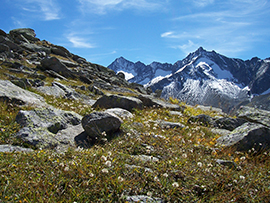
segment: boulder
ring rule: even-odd
[[[110,138],[112,134],[118,130],[123,122],[120,118],[113,114],[108,113],[104,112],[95,112],[93,113],[92,113],[83,117],[82,122],[82,126],[90,138],[95,138],[100,139],[98,138],[103,138],[103,136],[109,136],[106,138]],[[106,135],[104,133],[105,131]]]
[[[109,95],[111,96],[104,95],[96,101],[94,105],[91,107],[96,108],[107,108],[105,109],[112,108],[121,108],[131,111],[134,109],[143,109],[143,105],[142,101],[138,99],[133,97],[129,97],[116,95]]]
[[[133,118],[133,114],[130,112],[124,109],[120,108],[110,108],[112,109],[108,109],[103,112],[110,113],[112,113],[123,119]]]
[[[223,146],[236,148],[235,149],[238,151],[247,151],[252,149],[253,148],[257,151],[269,150],[270,148],[270,130],[269,128],[265,126],[260,124],[247,122],[234,130],[229,134],[221,137],[217,139],[217,143]]]
[[[217,128],[225,129],[231,131],[240,126],[246,122],[247,122],[247,120],[239,118],[235,118],[223,117],[225,118],[220,118],[214,121],[215,122],[215,126],[219,127]]]
[[[35,42],[36,41],[40,41],[38,40],[40,39],[36,38],[36,34],[34,30],[30,28],[18,28],[20,29],[15,29],[10,31],[9,33],[10,35],[14,40],[20,42],[21,40],[22,42],[22,37],[25,38],[24,40],[23,38],[23,41],[27,40]]]
[[[246,106],[241,106],[237,113],[238,118],[241,118],[250,121],[250,122],[259,123],[268,127],[270,127],[270,111],[263,110]]]
[[[74,76],[72,72],[62,63],[61,62],[58,58],[54,57],[49,57],[51,58],[46,58],[42,60],[41,61],[42,70],[52,70],[65,77],[73,78]]]
[[[190,117],[188,120],[188,123],[197,123],[202,125],[207,126],[215,127],[215,123],[213,118],[209,116],[204,114],[200,114],[200,115]]]
[[[149,107],[164,108],[168,109],[173,110],[183,111],[184,109],[178,105],[169,103],[162,100],[161,100],[149,95],[142,95],[142,94],[137,97],[142,101],[144,106]]]
[[[180,123],[170,122],[162,120],[159,121],[156,121],[161,128],[165,128],[170,129],[179,128],[181,129],[185,127],[186,126]]]
[[[62,145],[75,146],[74,137],[83,132],[83,130],[80,124],[82,117],[74,112],[60,110],[52,107],[47,108],[42,108],[29,111],[25,111],[21,110],[16,117],[16,122],[20,124],[22,128],[16,135],[25,142],[34,146],[38,148],[53,148]]]
[[[65,96],[66,92],[64,90],[57,86],[42,86],[35,88],[38,89],[36,90],[46,95],[49,95],[54,96],[60,98],[58,97],[62,97]]]
[[[49,48],[35,44],[26,43],[22,43],[24,44],[21,44],[21,48],[22,47],[32,52],[45,52],[46,54],[50,54],[51,52],[51,50]]]
[[[6,80],[0,80],[0,99],[3,100],[20,105],[39,106],[47,106],[47,105],[43,97],[34,93],[23,89],[15,85],[11,82]]]
[[[9,53],[10,51],[10,49],[6,44],[0,43],[0,53],[5,52]]]
[[[65,48],[61,46],[54,45],[51,49],[51,52],[54,54],[59,55],[65,57],[71,57],[71,53]]]
[[[8,153],[17,152],[32,152],[33,150],[34,149],[21,147],[19,146],[15,146],[7,144],[5,145],[0,145],[0,152]]]
[[[1,29],[0,30],[0,36],[2,36],[6,37],[7,36],[6,32]]]

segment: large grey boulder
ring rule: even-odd
[[[234,130],[229,134],[221,137],[217,139],[217,143],[223,146],[229,147],[233,147],[238,151],[247,151],[253,148],[257,151],[268,150],[270,149],[270,130],[269,128],[265,126],[260,124],[247,122]]]
[[[104,95],[96,101],[94,105],[91,107],[96,108],[107,108],[105,109],[112,108],[121,108],[131,111],[134,109],[143,109],[143,105],[142,101],[138,99],[133,97],[129,97],[116,95],[109,95],[111,96]]]
[[[143,102],[144,106],[149,107],[164,108],[168,109],[173,110],[183,111],[184,110],[182,106],[181,108],[180,106],[176,104],[172,104],[164,101],[160,99],[158,99],[152,96],[148,95],[142,95],[142,94],[137,97]]]
[[[57,58],[55,57],[49,57],[51,58],[46,58],[40,61],[41,63],[41,69],[44,70],[52,70],[65,77],[73,78],[74,76],[72,72]]]
[[[107,138],[110,138],[111,135],[119,129],[123,121],[118,117],[114,114],[112,114],[104,112],[95,112],[93,113],[92,113],[83,117],[82,122],[82,126],[90,138],[98,138],[96,139],[103,138],[104,135],[105,137],[104,131],[106,134]]]
[[[15,85],[9,81],[7,80],[0,80],[0,99],[3,100],[20,105],[42,106],[47,106],[47,105],[43,97],[34,93],[23,89]]]
[[[80,125],[82,117],[74,112],[66,111],[61,110],[52,107],[48,108],[42,108],[29,111],[25,111],[21,110],[16,117],[16,122],[20,124],[22,128],[16,135],[24,141],[38,148],[53,148],[59,145],[63,145],[74,146],[75,144],[74,140],[76,136],[83,132],[83,130]]]
[[[246,106],[242,106],[237,113],[239,119],[240,118],[250,121],[250,122],[259,123],[268,127],[270,127],[270,111],[263,110]]]

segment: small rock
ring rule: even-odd
[[[139,160],[143,162],[157,162],[160,160],[157,158],[152,156],[144,155],[133,155],[135,156],[130,156],[133,157],[135,159]]]
[[[158,198],[154,198],[147,196],[141,195],[138,195],[134,196],[129,196],[126,198],[126,202],[131,203],[163,203],[164,201],[162,199]]]
[[[235,162],[226,160],[217,159],[216,162],[217,163],[221,165],[229,167],[231,169],[237,169],[237,164]]]

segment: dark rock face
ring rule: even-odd
[[[109,96],[105,95],[96,101],[96,102],[93,106],[93,108],[104,108],[108,109],[109,108],[121,108],[131,111],[134,109],[141,109],[143,108],[143,104],[141,100],[132,97],[128,97],[116,95],[111,95]]]
[[[218,128],[225,129],[231,131],[240,126],[246,122],[248,122],[244,119],[238,118],[233,118],[226,117],[222,118],[215,120],[215,126],[218,126]]]
[[[220,144],[227,147],[232,147],[236,149],[238,151],[247,151],[252,149],[253,147],[257,152],[261,152],[270,148],[270,129],[263,125],[254,123],[249,123],[249,122],[244,124],[237,128],[228,135],[218,138],[217,141]]]
[[[121,124],[123,121],[115,115],[109,113],[101,112],[96,112],[92,113],[83,117],[82,122],[83,129],[85,130],[89,137],[94,138],[102,138],[102,136],[110,136],[111,134],[112,133],[116,131],[120,128]],[[104,133],[105,131],[105,135]]]
[[[183,111],[184,109],[178,105],[169,103],[157,98],[155,98],[152,96],[148,95],[144,95],[140,94],[139,96],[138,94],[138,98],[143,102],[144,106],[148,107],[163,108],[169,109],[172,110],[179,110]]]
[[[71,71],[62,63],[61,62],[60,60],[55,57],[50,57],[52,58],[46,58],[42,60],[41,61],[42,69],[45,70],[52,70],[56,72],[65,77],[73,77],[73,75]]]
[[[190,119],[189,117],[188,123],[196,123],[206,126],[215,126],[214,119],[211,117],[207,115],[203,114],[200,115],[191,117]]]

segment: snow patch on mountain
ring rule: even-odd
[[[132,73],[130,73],[123,71],[118,71],[117,74],[119,73],[123,73],[125,76],[125,78],[127,81],[135,77],[134,76]]]

